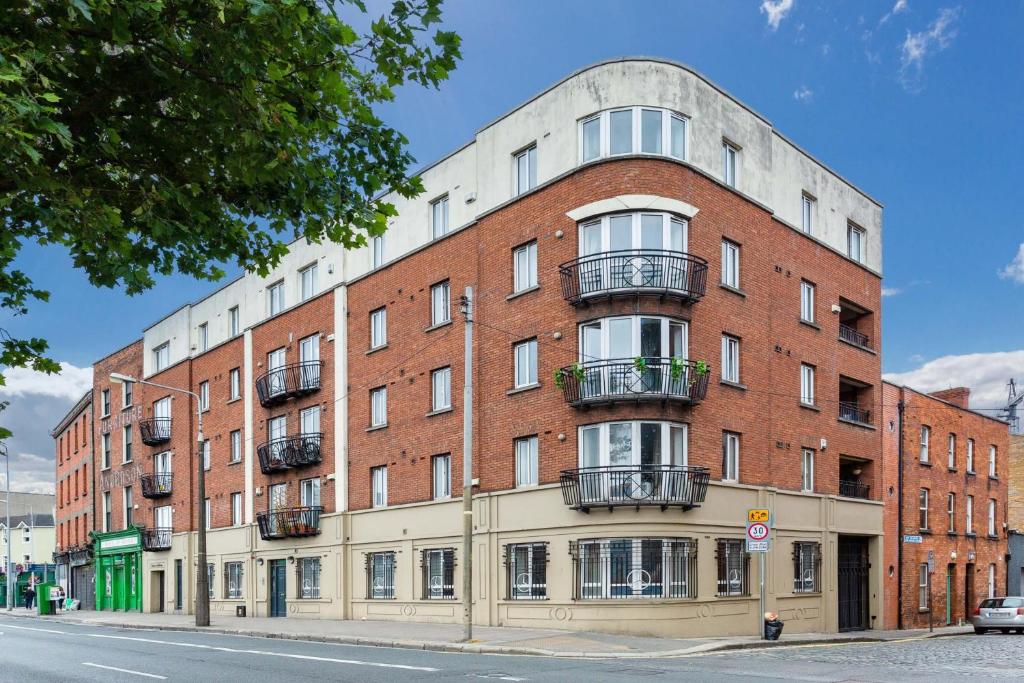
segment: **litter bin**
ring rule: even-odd
[[[783,630],[784,625],[782,621],[776,619],[772,620],[766,620],[764,624],[764,635],[766,640],[774,641],[779,639]]]
[[[55,584],[48,582],[40,582],[35,585],[36,598],[35,598],[39,615],[49,615],[54,613],[53,607],[50,596],[52,589],[56,588]]]
[[[246,617],[246,606],[242,605],[236,607],[236,617]]]

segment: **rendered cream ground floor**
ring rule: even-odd
[[[474,622],[479,625],[542,627],[678,637],[757,634],[761,622],[757,555],[749,561],[749,596],[718,597],[716,540],[743,537],[747,508],[766,507],[773,511],[772,548],[766,558],[766,609],[780,613],[788,633],[839,631],[839,543],[844,539],[861,539],[867,548],[866,627],[880,626],[883,584],[881,503],[712,482],[704,505],[692,510],[649,508],[592,509],[589,515],[566,508],[557,485],[477,496],[474,506]],[[462,622],[461,505],[460,499],[322,516],[318,537],[263,541],[254,525],[208,532],[208,562],[214,565],[212,615],[235,615],[239,605],[251,616],[270,616],[270,566],[285,566],[286,615],[294,618],[400,620],[428,622]],[[694,599],[637,597],[598,600],[576,598],[577,575],[570,543],[592,539],[691,539],[696,548]],[[195,581],[195,534],[176,534],[169,551],[144,553],[143,609],[148,612],[192,611]],[[547,543],[546,598],[508,600],[506,546],[521,543]],[[454,582],[456,600],[423,599],[422,550],[455,548]],[[817,592],[795,593],[793,542],[820,543],[820,572]],[[368,553],[394,552],[394,599],[368,599]],[[309,556],[320,559],[319,598],[301,597],[297,567]],[[242,598],[227,600],[224,567],[227,562],[242,562]],[[176,586],[175,561],[181,561],[181,589]]]

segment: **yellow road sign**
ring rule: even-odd
[[[748,509],[748,523],[768,523],[770,519],[770,509]]]

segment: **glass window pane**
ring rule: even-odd
[[[681,159],[685,158],[686,123],[684,119],[676,116],[670,116],[671,124],[671,143],[670,154],[674,157]]]
[[[664,217],[659,214],[645,214],[641,216],[640,249],[660,250],[664,248]]]
[[[642,136],[641,149],[642,153],[658,154],[662,154],[662,112],[657,110],[649,110],[645,109],[641,111],[641,132]]]
[[[685,446],[686,432],[685,428],[677,426],[670,426],[670,464],[676,466],[684,466],[686,463],[686,451]]]
[[[611,251],[625,250],[633,248],[632,230],[632,216],[627,215],[625,216],[614,216],[609,219],[609,247]]]
[[[582,436],[581,467],[596,467],[600,465],[600,427],[596,426],[586,427],[581,430]]]
[[[581,231],[581,254],[585,256],[601,252],[601,224],[599,220],[582,226]]]
[[[661,464],[662,460],[661,439],[661,424],[657,423],[641,423],[640,428],[640,460],[641,464],[646,465]]]
[[[610,154],[627,154],[632,152],[632,118],[633,114],[632,110],[610,112]]]
[[[632,450],[633,446],[632,427],[632,423],[614,423],[609,425],[609,464],[613,466],[620,466],[632,464],[633,459]]]
[[[600,117],[595,117],[582,123],[583,132],[582,136],[583,150],[583,161],[588,161],[600,157]]]

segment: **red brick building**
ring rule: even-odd
[[[883,477],[886,524],[886,592],[885,623],[887,628],[919,628],[927,626],[930,608],[934,625],[956,624],[967,619],[983,598],[1005,594],[1007,549],[1007,499],[1009,464],[1009,436],[1007,423],[968,409],[970,389],[962,387],[927,394],[887,382],[883,383]]]
[[[62,566],[63,585],[69,596],[81,599],[90,595],[92,587],[87,548],[95,517],[92,475],[94,466],[93,457],[94,449],[92,391],[82,396],[51,432],[56,448],[55,522],[56,540],[55,561]],[[87,606],[92,603],[82,600]]]

